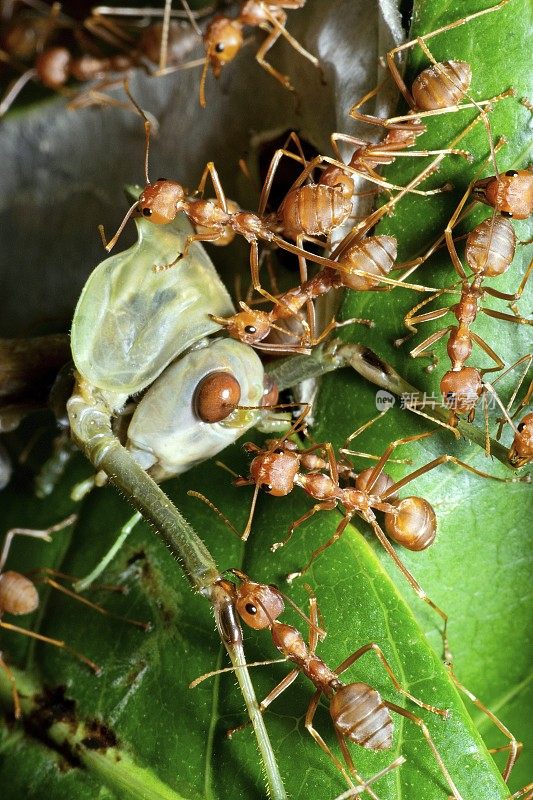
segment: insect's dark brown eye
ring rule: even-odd
[[[284,451],[282,447],[275,449],[274,452],[276,454],[282,454]]]
[[[514,170],[509,170],[504,174],[509,177],[516,177],[518,176],[518,172]]]
[[[266,483],[262,483],[264,484],[261,484],[261,489],[266,492],[271,492],[273,487],[272,486],[272,485]]]
[[[222,42],[218,42],[215,47],[215,52],[220,53],[224,51],[225,47],[224,43]]]
[[[257,613],[257,609],[252,603],[248,603],[245,607],[246,612],[251,615],[255,615]]]
[[[508,218],[512,218],[513,217],[513,213],[509,211],[501,211],[501,215],[504,217]]]
[[[197,415],[204,423],[215,423],[224,420],[234,411],[240,401],[241,389],[239,382],[230,372],[214,372],[203,378],[197,386],[194,399],[194,407]]]
[[[152,211],[150,208],[146,208],[146,207],[142,209],[142,212],[143,216],[148,217],[149,217],[152,215]]]
[[[525,422],[520,422],[517,427],[517,430],[520,434],[524,429],[526,427]]]
[[[256,328],[255,326],[251,325],[246,325],[244,331],[245,329],[245,333],[250,334],[255,334],[257,329]]]

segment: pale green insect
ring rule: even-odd
[[[209,315],[225,316],[234,312],[230,297],[202,245],[193,244],[187,255],[168,270],[154,271],[154,265],[175,261],[192,229],[185,215],[178,215],[175,221],[162,229],[141,218],[136,219],[139,241],[127,250],[103,261],[91,274],[83,290],[75,311],[72,327],[72,355],[83,385],[90,386],[113,413],[120,413],[127,399],[133,397],[136,407],[126,433],[126,446],[142,467],[158,481],[182,473],[198,463],[215,455],[258,422],[261,413],[258,409],[264,393],[264,371],[260,359],[251,347],[236,341],[211,337],[222,329]],[[211,423],[203,420],[196,406],[196,389],[208,374],[225,372],[234,377],[240,389],[239,406],[257,407],[249,412],[236,408],[224,419]],[[137,402],[137,395],[144,390],[145,394]]]

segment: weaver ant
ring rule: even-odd
[[[446,613],[430,599],[399,557],[387,537],[413,551],[422,551],[432,544],[436,536],[437,524],[434,508],[423,498],[410,496],[399,500],[397,492],[413,480],[445,463],[452,463],[476,475],[504,483],[525,481],[529,478],[503,478],[481,471],[451,455],[443,454],[395,482],[384,470],[395,449],[401,445],[428,438],[436,432],[430,431],[401,438],[390,443],[374,466],[357,473],[337,459],[330,443],[317,444],[303,449],[289,439],[301,425],[308,411],[307,407],[283,438],[267,441],[266,447],[260,448],[252,443],[245,444],[245,449],[255,455],[250,466],[249,477],[236,477],[236,486],[254,485],[254,492],[249,517],[241,537],[244,541],[249,537],[258,494],[261,489],[274,496],[286,496],[298,485],[317,503],[291,525],[287,537],[271,546],[274,551],[288,543],[295,529],[320,511],[328,511],[342,506],[343,517],[332,536],[312,553],[304,567],[288,576],[290,582],[307,572],[317,557],[340,538],[354,516],[359,516],[369,524],[379,541],[418,596],[438,614],[444,622],[443,635],[445,659],[451,661],[447,638],[448,617]],[[347,445],[387,413],[388,409],[366,423],[349,436],[341,453],[352,455]],[[376,518],[374,511],[384,512],[385,533]],[[348,485],[341,486],[341,479]]]
[[[419,727],[455,800],[463,800],[436,746],[425,722],[408,710],[382,698],[376,689],[365,683],[344,683],[339,676],[369,651],[374,653],[385,669],[395,689],[421,708],[446,719],[449,712],[423,702],[403,688],[379,645],[375,641],[362,646],[346,659],[335,669],[331,669],[316,653],[318,642],[326,636],[318,624],[318,608],[316,598],[311,595],[309,619],[296,606],[296,610],[309,624],[309,641],[307,645],[302,635],[295,627],[279,622],[278,618],[284,611],[286,597],[274,586],[253,582],[240,570],[231,570],[242,583],[237,587],[228,581],[223,582],[229,592],[233,592],[235,607],[241,619],[254,630],[270,630],[274,646],[283,654],[285,660],[292,661],[296,666],[267,696],[260,705],[261,713],[290,686],[301,672],[313,683],[317,690],[310,701],[305,718],[305,728],[354,790],[354,779],[361,791],[366,791],[374,800],[378,799],[368,784],[380,775],[366,781],[357,772],[347,745],[349,741],[374,751],[392,748],[394,726],[391,711],[409,720]],[[347,769],[336,756],[313,724],[314,719],[322,694],[327,698],[333,726]],[[191,683],[191,689],[207,678],[228,670],[217,670],[200,677]],[[387,771],[399,765],[396,761],[389,766]],[[231,735],[245,726],[241,726],[228,734]]]
[[[481,116],[487,132],[493,158],[494,154],[489,122],[483,106],[490,106],[493,100],[483,101],[475,101],[468,93],[472,78],[472,70],[468,62],[449,60],[438,64],[426,44],[427,40],[442,33],[453,29],[481,16],[497,11],[507,4],[510,0],[501,0],[496,5],[467,16],[424,35],[395,47],[386,54],[386,61],[390,74],[410,109],[408,114],[390,118],[386,120],[360,112],[359,108],[380,89],[379,88],[366,95],[351,108],[349,114],[357,120],[403,132],[408,145],[413,144],[417,135],[425,131],[425,125],[420,122],[422,118],[459,111],[466,108],[476,108],[481,110]],[[396,55],[415,46],[419,46],[432,65],[420,73],[413,83],[410,91],[405,84],[395,60]],[[394,137],[386,143],[402,142],[403,136]],[[465,97],[469,102],[460,104]]]
[[[14,615],[26,615],[35,611],[39,605],[39,596],[34,582],[26,576],[16,571],[4,569],[14,537],[18,535],[39,539],[46,542],[51,542],[51,534],[73,524],[77,517],[73,515],[63,521],[43,530],[20,528],[10,529],[5,535],[0,557],[0,628],[8,630],[52,645],[66,651],[85,664],[97,675],[101,675],[101,669],[97,664],[62,641],[41,634],[4,621],[1,617],[6,613]],[[125,618],[114,614],[71,591],[55,580],[55,576],[61,578],[70,577],[49,568],[37,571],[41,573],[40,581],[102,614],[128,622],[145,630],[150,627],[145,623]],[[14,676],[0,654],[0,668],[4,670],[11,684],[15,719],[21,717],[21,707]]]
[[[244,0],[241,4],[237,17],[231,18],[225,15],[218,15],[209,24],[203,37],[206,53],[203,72],[200,83],[200,106],[206,107],[205,85],[208,69],[212,68],[214,76],[218,78],[223,67],[235,58],[243,44],[243,27],[258,27],[267,31],[268,35],[257,51],[255,57],[259,64],[288,90],[295,91],[288,77],[283,75],[265,60],[265,56],[280,36],[284,37],[293,48],[312,63],[315,67],[320,68],[318,59],[302,47],[288,32],[285,27],[287,16],[285,9],[294,10],[303,8],[306,0],[270,0],[266,2],[259,0]]]

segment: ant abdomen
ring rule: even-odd
[[[330,713],[335,727],[339,733],[364,748],[376,751],[389,749],[392,745],[393,729],[393,723],[389,710],[383,702],[379,693],[366,683],[353,683],[341,687],[334,693],[330,703]]]
[[[420,73],[413,83],[411,90],[417,109],[424,111],[454,106],[462,100],[470,86],[472,78],[472,71],[470,66],[467,62],[450,60],[427,68]]]
[[[393,267],[397,256],[397,242],[395,237],[381,235],[368,237],[350,247],[342,257],[340,262],[343,285],[356,291],[366,291],[375,289],[379,282],[374,280],[370,276],[350,275],[350,269],[362,270],[378,277],[386,277]]]
[[[466,241],[465,256],[470,268],[477,274],[489,277],[494,277],[502,274],[509,268],[514,256],[516,244],[516,238],[514,230],[510,222],[502,216],[495,216],[487,219],[478,225],[469,233]]]
[[[435,539],[437,527],[436,515],[432,507],[425,499],[418,497],[407,497],[390,503],[396,508],[397,513],[385,513],[385,528],[390,538],[410,550],[415,551],[422,551],[431,545]]]
[[[39,597],[33,582],[23,575],[14,571],[7,571],[0,574],[0,614],[4,612],[16,615],[22,615],[31,613],[37,609],[39,604]]]
[[[316,236],[330,233],[331,229],[343,223],[349,216],[352,210],[351,199],[347,197],[342,189],[320,184],[311,184],[293,190],[287,194],[279,210],[279,216],[286,234],[292,238],[301,233],[305,235]]]

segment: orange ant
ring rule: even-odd
[[[468,93],[472,78],[472,71],[468,62],[451,60],[439,63],[435,59],[426,45],[427,40],[444,32],[451,30],[483,15],[497,11],[507,4],[510,0],[501,0],[496,5],[467,16],[394,48],[387,53],[386,60],[390,74],[410,109],[409,114],[390,118],[386,120],[370,115],[361,113],[359,109],[368,99],[377,93],[379,87],[365,96],[352,107],[349,114],[357,120],[387,128],[406,131],[406,140],[413,144],[417,134],[425,132],[425,126],[419,121],[426,117],[459,111],[466,108],[478,108],[481,112],[482,120],[486,128],[493,158],[494,154],[489,122],[483,106],[490,106],[493,101],[475,101]],[[409,91],[401,75],[395,60],[395,55],[415,46],[419,46],[432,65],[418,75]],[[465,97],[469,102],[460,104]]]
[[[505,423],[510,424],[514,432],[514,438],[508,453],[508,459],[511,466],[517,469],[525,466],[533,460],[533,413],[529,412],[515,426],[513,421],[531,401],[533,394],[533,379],[530,383],[527,392],[517,406],[515,411],[511,413],[513,403],[533,361],[533,354],[528,354],[520,359],[495,379],[494,384],[510,371],[521,363],[525,362],[526,366],[513,391],[506,407],[506,416],[500,420],[496,439],[500,440]]]
[[[0,627],[52,645],[65,650],[88,666],[96,675],[100,675],[102,670],[97,664],[62,641],[35,632],[4,621],[1,617],[6,613],[17,615],[26,615],[35,611],[39,605],[39,596],[34,582],[21,573],[4,569],[14,537],[18,535],[30,537],[51,543],[51,534],[73,524],[77,515],[72,515],[63,521],[43,530],[20,528],[12,528],[5,534],[3,546],[0,555]],[[126,621],[147,631],[150,625],[122,617],[112,613],[71,591],[49,576],[69,578],[61,573],[47,568],[40,571],[46,574],[39,579],[45,584],[78,601],[104,615]],[[14,676],[0,654],[0,668],[4,670],[11,684],[15,718],[19,719],[21,715],[21,707]]]
[[[112,249],[133,212],[137,210],[154,224],[169,224],[179,212],[184,212],[194,225],[204,229],[188,237],[184,249],[173,262],[155,267],[156,271],[168,269],[185,256],[193,241],[214,242],[226,235],[229,228],[246,239],[250,244],[250,264],[253,288],[276,304],[276,298],[261,287],[259,276],[259,261],[258,240],[268,241],[304,259],[308,259],[324,267],[340,268],[338,264],[329,259],[316,255],[288,242],[277,234],[277,221],[269,216],[245,211],[231,212],[213,161],[207,164],[197,190],[192,196],[188,196],[185,187],[176,181],[161,179],[152,184],[148,175],[148,161],[151,124],[146,115],[131,95],[128,86],[124,81],[124,88],[132,104],[144,120],[145,132],[145,169],[146,185],[139,198],[130,208],[112,239],[106,243],[104,231],[100,228],[105,248],[108,252]],[[202,195],[209,175],[215,188],[216,200],[195,199],[196,195]],[[388,188],[402,189],[386,182],[380,182]],[[326,187],[332,195],[337,191],[334,187]],[[433,291],[425,287],[423,291]]]
[[[285,29],[287,15],[284,9],[294,10],[303,8],[306,0],[270,0],[266,2],[259,0],[243,0],[237,17],[231,18],[225,15],[218,15],[210,22],[203,37],[206,53],[203,72],[201,77],[199,98],[201,107],[206,107],[205,84],[208,70],[211,65],[214,76],[218,78],[223,67],[235,58],[243,44],[243,28],[247,26],[263,28],[269,34],[257,51],[255,57],[259,65],[290,91],[295,91],[288,77],[282,74],[265,60],[265,56],[280,36],[284,37],[294,49],[311,62],[315,67],[320,68],[318,59],[302,47]]]
[[[110,74],[127,72],[137,66],[143,66],[148,72],[153,72],[153,66],[164,45],[165,51],[165,61],[187,67],[197,66],[204,61],[181,64],[185,55],[194,45],[197,33],[191,41],[191,30],[172,20],[164,31],[161,23],[155,23],[146,28],[136,43],[117,26],[100,15],[94,15],[84,22],[84,26],[92,33],[123,52],[104,56],[95,52],[95,47],[78,33],[81,43],[88,52],[78,56],[73,55],[70,48],[63,45],[46,46],[46,40],[50,35],[52,23],[58,16],[58,4],[53,4],[48,19],[43,19],[37,29],[42,34],[31,50],[25,42],[32,30],[33,20],[23,21],[3,38],[6,50],[0,57],[22,72],[20,76],[9,89],[0,103],[0,116],[6,113],[29,80],[35,80],[47,88],[69,94],[70,90],[65,88],[70,79],[83,83],[95,80],[101,81],[88,92],[75,97],[71,102],[71,108],[77,108],[95,101],[103,102],[105,96],[98,93],[100,89],[112,86],[116,80],[107,80]],[[20,63],[31,58],[34,62],[33,66],[27,69]],[[67,22],[68,28],[74,28],[74,22]],[[25,39],[22,34],[28,28]]]
[[[376,796],[365,780],[357,772],[347,745],[347,740],[374,751],[386,750],[392,747],[394,726],[391,711],[409,720],[419,727],[455,799],[463,800],[448,771],[425,722],[408,710],[383,699],[372,686],[361,682],[345,684],[339,676],[369,651],[374,653],[382,664],[396,690],[421,708],[447,719],[450,712],[425,703],[411,694],[401,685],[379,645],[374,642],[363,645],[333,670],[315,653],[318,643],[325,635],[318,625],[318,608],[316,598],[311,595],[309,618],[297,609],[309,625],[309,641],[307,645],[297,628],[277,621],[285,609],[284,599],[288,599],[274,586],[253,582],[240,570],[231,570],[241,581],[240,587],[224,581],[229,591],[233,591],[235,607],[242,620],[251,628],[257,630],[270,630],[274,646],[283,654],[285,660],[292,661],[296,666],[267,696],[260,705],[261,713],[294,682],[301,672],[317,687],[305,715],[305,727],[315,741],[328,756],[353,789],[353,780],[375,800]],[[326,696],[333,725],[347,768],[339,760],[312,724],[322,695]],[[218,670],[202,676],[191,683],[191,689],[205,679],[226,670]]]
[[[439,614],[444,623],[443,636],[445,659],[451,661],[447,640],[448,616],[428,596],[400,559],[387,537],[411,550],[420,551],[430,546],[435,539],[437,527],[436,517],[432,506],[422,497],[397,498],[397,491],[420,476],[446,463],[452,463],[476,475],[504,483],[524,481],[529,478],[501,478],[479,470],[455,457],[447,454],[438,457],[396,482],[383,470],[397,446],[431,437],[435,430],[401,438],[391,442],[377,461],[376,465],[356,474],[337,460],[331,444],[325,443],[302,449],[288,439],[302,423],[308,409],[307,407],[292,427],[282,438],[268,441],[263,450],[252,443],[245,444],[245,450],[255,454],[250,466],[250,477],[237,477],[235,484],[239,486],[251,485],[255,487],[249,518],[241,538],[246,541],[250,533],[257,498],[260,488],[274,496],[286,496],[298,485],[316,502],[312,508],[292,524],[285,539],[272,545],[272,552],[287,544],[296,528],[320,511],[332,510],[342,505],[343,517],[330,539],[315,550],[304,567],[288,576],[290,582],[307,572],[317,557],[340,538],[354,516],[358,515],[369,524],[381,544],[419,597]],[[387,409],[366,423],[349,436],[340,452],[352,455],[347,445],[387,413]],[[375,510],[384,513],[386,535],[376,519]],[[348,478],[348,483],[344,488],[340,482],[342,477]]]

